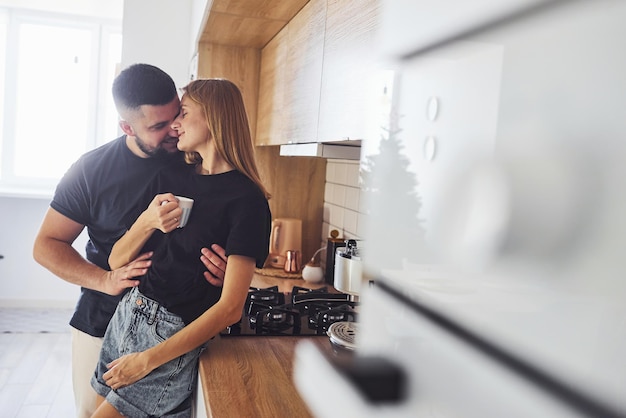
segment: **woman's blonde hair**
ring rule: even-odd
[[[215,142],[217,151],[229,164],[252,180],[261,190],[267,198],[272,197],[262,183],[257,169],[248,121],[241,92],[236,85],[229,80],[215,78],[213,79],[199,79],[190,82],[183,90],[187,97],[197,103],[203,108],[210,133]],[[202,162],[200,154],[193,152],[185,152],[185,158],[189,164],[198,164]]]

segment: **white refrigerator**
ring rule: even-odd
[[[385,127],[362,142],[361,167],[363,205],[367,210],[362,256],[364,279],[374,282],[362,291],[355,355],[365,364],[372,359],[387,365],[353,374],[305,342],[298,346],[294,377],[301,393],[316,416],[465,417],[626,417],[626,221],[626,114],[626,2],[619,0],[569,1],[529,0],[382,0],[379,36],[381,74],[391,111]],[[395,382],[396,393],[383,400],[370,397],[378,381]],[[315,388],[324,387],[324,398],[316,393]]]

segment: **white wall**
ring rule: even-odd
[[[65,282],[53,275],[34,261],[32,257],[32,245],[42,219],[48,207],[49,200],[45,199],[0,197],[0,254],[4,256],[0,261],[0,306],[41,306],[52,307],[56,306],[69,307],[73,306],[80,292],[78,287]],[[75,244],[76,248],[84,248],[85,239],[82,235]]]
[[[359,175],[359,161],[343,160],[328,160],[327,164],[325,188],[322,235],[321,240],[324,245],[330,235],[330,231],[334,229],[338,231],[340,238],[363,239],[363,232],[360,226],[364,220],[365,208],[361,206]]]
[[[199,38],[200,28],[204,26],[205,20],[205,16],[207,9],[211,7],[213,0],[191,0],[191,18],[190,27],[191,31],[190,33],[191,51],[196,51]]]
[[[134,63],[147,63],[157,66],[172,76],[178,87],[183,87],[188,83],[189,65],[193,52],[190,44],[191,34],[191,0],[125,0],[124,7],[123,32],[122,69]]]

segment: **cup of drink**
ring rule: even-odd
[[[174,196],[177,198],[179,205],[183,212],[180,219],[180,223],[178,228],[182,228],[187,224],[193,205],[194,201],[193,199],[181,196]]]

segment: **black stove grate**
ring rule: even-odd
[[[357,302],[351,300],[350,295],[329,292],[327,288],[311,289],[295,286],[290,294],[284,294],[279,291],[278,285],[266,288],[250,288],[248,293],[241,320],[222,331],[219,335],[226,336],[307,336],[325,335],[331,324],[335,322],[356,322],[358,317],[356,310]]]

